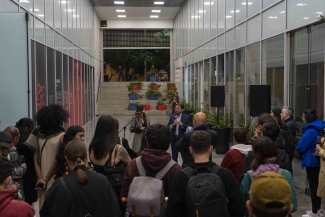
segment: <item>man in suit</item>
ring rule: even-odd
[[[176,147],[177,151],[183,152],[184,153],[183,162],[183,167],[194,161],[193,157],[189,151],[190,143],[190,139],[193,133],[200,130],[209,133],[209,134],[211,138],[211,145],[213,146],[213,150],[215,148],[217,141],[217,134],[214,130],[209,130],[207,125],[206,124],[206,116],[203,112],[199,112],[194,115],[193,126],[194,126],[193,131],[191,131],[187,133],[185,133],[183,137],[177,145]],[[210,155],[210,160],[212,160],[211,156]]]
[[[177,162],[178,156],[178,151],[176,150],[176,146],[179,141],[183,136],[186,131],[187,127],[191,125],[191,120],[189,116],[185,114],[181,113],[184,111],[184,106],[178,103],[175,107],[175,114],[172,114],[167,125],[170,127],[172,135],[171,141],[172,159]],[[183,154],[181,153],[182,154],[182,158],[184,158]]]

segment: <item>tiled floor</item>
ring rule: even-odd
[[[299,217],[303,215],[307,210],[311,210],[311,204],[310,197],[304,194],[306,183],[306,179],[305,170],[302,171],[300,161],[295,159],[293,162],[294,178],[295,183],[297,191],[298,211],[292,214],[293,217]],[[129,123],[133,116],[114,116],[119,120],[120,126],[120,137],[124,137],[124,132],[123,127],[126,126],[126,128],[125,134],[125,138],[128,139],[129,144],[131,145],[133,140],[133,135],[131,132],[130,134],[129,125],[127,127],[126,125]],[[99,117],[96,117],[84,126],[86,134],[85,144],[88,146],[91,141],[95,129],[96,123]],[[159,123],[162,124],[167,124],[169,117],[167,116],[151,116],[150,119],[151,124]],[[221,155],[213,153],[213,161],[220,164],[224,155]],[[38,207],[35,207],[35,209],[38,213]],[[170,153],[170,150],[167,151]]]

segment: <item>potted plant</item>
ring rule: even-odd
[[[157,85],[159,84],[152,82],[154,83],[149,83],[148,86],[149,89],[154,90],[158,90],[161,86],[162,85]]]
[[[174,98],[176,90],[166,90],[168,91],[164,91],[166,92],[166,96],[169,101],[168,100],[168,104],[171,104]]]
[[[132,100],[139,100],[137,99],[142,98],[143,95],[140,95],[138,91],[130,91],[128,95],[129,95],[131,101]]]
[[[160,98],[162,95],[159,91],[155,90],[148,89],[146,93],[146,98],[147,98],[151,100],[157,100],[159,96]]]
[[[164,99],[160,100],[157,102],[157,110],[166,110],[166,105],[164,101],[166,100]]]
[[[230,137],[231,123],[228,121],[227,120],[226,116],[223,111],[219,111],[216,115],[215,121],[213,127],[213,129],[217,132],[218,138],[217,137],[217,142],[215,150],[216,154],[225,154],[229,149],[229,141]]]
[[[176,90],[177,89],[175,83],[169,83],[168,81],[167,85],[167,89],[170,90]]]
[[[157,81],[158,71],[158,70],[154,68],[154,65],[152,65],[150,70],[147,72],[147,76],[149,77],[150,82],[155,82]]]
[[[143,84],[142,82],[137,81],[133,81],[131,82],[127,85],[129,93],[131,91],[140,90],[142,88]]]
[[[145,110],[148,111],[150,111],[150,104],[147,103],[143,106],[145,106]]]
[[[132,111],[136,111],[137,107],[137,105],[140,103],[138,102],[130,102],[128,105],[128,109]]]

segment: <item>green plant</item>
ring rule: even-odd
[[[159,88],[158,89],[162,86],[160,85],[159,85],[156,83],[153,82],[148,84],[148,88],[151,89],[153,85],[154,87],[155,85]]]
[[[138,98],[142,98],[143,95],[141,95],[140,96],[139,91],[130,91],[128,95],[128,96],[133,95],[137,96]]]
[[[130,82],[127,86],[129,92],[132,91],[133,86],[137,85],[138,87],[139,85],[139,89],[141,89],[143,85],[143,83],[139,81],[134,81]]]
[[[154,65],[152,65],[150,70],[146,72],[147,76],[150,76],[148,77],[152,76],[156,76],[157,78],[158,74],[158,70],[154,68]]]
[[[168,100],[168,104],[171,104],[174,98],[176,90],[166,90],[165,93],[166,91],[166,96],[169,101]]]
[[[216,124],[217,116],[215,111],[209,112],[211,111],[204,111],[204,112],[206,116],[206,121],[207,125],[208,125],[212,126]]]
[[[231,123],[227,120],[226,116],[223,111],[219,111],[216,115],[215,122],[213,125],[214,130],[215,129],[230,128],[231,128]]]
[[[175,83],[168,82],[167,85],[167,87],[174,86],[176,86]]]
[[[184,100],[182,100],[182,105],[184,106],[184,110],[187,111],[194,111],[196,108],[190,104],[186,103],[186,101]]]
[[[139,106],[139,102],[131,102],[127,105],[127,109],[131,109],[129,108],[133,105],[137,106],[138,104]]]
[[[156,96],[161,97],[162,95],[159,91],[155,90],[148,89],[145,95],[146,95],[146,98],[150,98],[150,96]]]
[[[164,105],[165,103],[166,98],[164,98],[162,99],[157,101],[157,105]]]

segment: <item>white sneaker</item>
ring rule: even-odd
[[[307,216],[306,217],[310,217],[308,216],[313,217],[324,217],[324,213],[323,215],[322,210],[318,210],[317,214],[313,214],[312,211],[306,211]],[[304,217],[306,216],[302,216]]]

